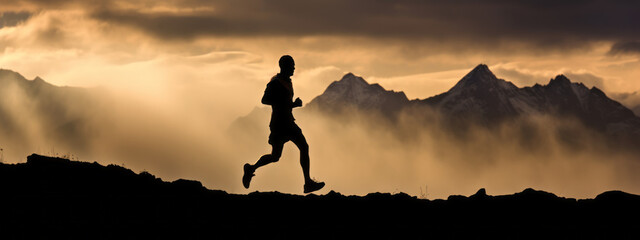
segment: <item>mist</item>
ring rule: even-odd
[[[480,188],[486,188],[490,194],[510,194],[530,187],[552,192],[561,196],[580,198],[591,198],[604,191],[616,189],[632,192],[640,190],[635,172],[640,166],[633,152],[627,152],[609,146],[599,133],[589,130],[578,122],[570,119],[560,119],[550,116],[535,116],[531,118],[517,120],[489,128],[471,125],[465,129],[453,130],[435,111],[407,112],[395,121],[390,121],[381,116],[375,116],[352,109],[339,115],[328,115],[302,109],[296,116],[298,124],[303,130],[310,146],[311,164],[311,175],[327,182],[330,189],[347,194],[364,195],[371,192],[403,192],[429,198],[444,198],[453,194],[471,195]],[[259,169],[252,183],[252,189],[264,191],[281,191],[295,193],[300,191],[303,181],[295,145],[287,144],[282,158],[278,163]],[[239,158],[249,162],[255,161],[262,154],[268,152],[267,137],[268,109],[257,109],[251,114],[253,119],[262,119],[264,128],[256,133],[255,127],[247,126],[251,134],[244,135],[244,142],[256,146],[255,151],[247,151]],[[248,121],[240,121],[244,125],[256,125]]]
[[[547,191],[566,197],[591,198],[604,191],[616,189],[634,193],[640,192],[639,179],[635,174],[640,168],[636,153],[615,148],[596,132],[589,130],[577,121],[546,116],[535,116],[503,123],[490,128],[479,126],[453,127],[436,112],[425,110],[404,111],[396,120],[351,108],[332,115],[303,107],[293,112],[310,146],[311,176],[328,184],[327,190],[333,190],[346,194],[364,195],[371,192],[401,192],[429,198],[444,198],[453,194],[471,195],[480,188],[486,188],[489,194],[510,194],[530,187]],[[275,191],[300,194],[304,181],[295,144],[287,143],[280,161],[258,170],[249,190],[242,188],[241,180],[243,163],[252,163],[271,150],[267,142],[270,108],[258,107],[243,114],[236,107],[242,104],[224,100],[233,84],[197,86],[207,93],[201,96],[184,94],[195,89],[179,89],[180,83],[168,82],[164,88],[178,89],[161,94],[109,88],[86,88],[42,87],[36,92],[15,83],[2,90],[3,100],[0,105],[4,113],[0,146],[3,150],[4,162],[23,162],[30,153],[67,157],[77,160],[121,165],[138,172],[147,171],[166,180],[182,178],[201,181],[206,187],[236,193],[256,191]],[[308,79],[316,75],[307,72]],[[215,101],[202,101],[210,97]]]
[[[216,160],[226,158],[217,151],[221,146],[221,129],[227,128],[223,124],[225,117],[224,111],[218,116],[203,110],[203,106],[193,104],[193,99],[184,98],[181,93],[160,95],[155,93],[127,91],[111,88],[74,88],[53,86],[40,80],[26,80],[17,74],[10,79],[2,75],[2,83],[0,107],[2,114],[0,129],[0,146],[3,150],[3,159],[5,163],[24,162],[29,154],[33,153],[70,158],[76,160],[122,165],[137,172],[147,171],[169,180],[180,178],[209,180],[214,183],[211,187],[230,186],[229,177],[223,175],[231,168],[228,162]],[[219,112],[223,107],[210,109]]]
[[[303,179],[295,145],[287,143],[281,162],[259,169],[249,191],[241,186],[242,164],[255,162],[261,155],[269,152],[268,137],[269,110],[258,104],[266,83],[277,71],[277,58],[284,54],[295,56],[297,67],[294,83],[296,95],[308,103],[331,83],[349,71],[398,91],[404,91],[411,99],[428,97],[446,91],[468,70],[479,63],[495,66],[505,78],[521,86],[548,82],[549,77],[564,73],[608,92],[619,92],[618,100],[630,107],[637,104],[638,82],[640,61],[636,55],[609,55],[613,44],[626,39],[611,38],[595,39],[571,48],[564,44],[548,46],[488,38],[482,31],[483,41],[456,35],[422,39],[341,34],[301,33],[297,35],[264,34],[260,35],[208,34],[213,28],[198,24],[205,33],[165,38],[126,19],[111,19],[94,11],[96,6],[79,3],[58,6],[33,4],[33,8],[17,3],[6,11],[29,11],[28,15],[3,14],[5,24],[0,30],[0,67],[16,71],[32,79],[38,76],[57,86],[78,86],[69,94],[35,95],[19,85],[4,85],[0,92],[0,145],[4,162],[22,162],[32,153],[69,157],[76,160],[122,165],[137,172],[147,171],[166,180],[181,178],[199,180],[207,187],[231,192],[270,191],[302,193]],[[353,110],[338,116],[315,113],[304,109],[295,109],[294,114],[310,145],[312,176],[328,184],[327,189],[349,194],[365,194],[371,192],[405,192],[430,198],[444,198],[451,194],[471,194],[483,186],[491,194],[506,194],[533,187],[572,197],[592,197],[603,191],[617,189],[636,193],[640,192],[634,172],[638,170],[638,155],[622,151],[572,120],[541,116],[505,124],[489,129],[474,126],[452,132],[438,114],[430,112],[409,113],[392,122]],[[150,9],[145,16],[164,14],[172,9],[154,8],[142,3],[137,10]],[[176,8],[184,13],[203,14],[198,8]],[[249,114],[254,118],[235,121]],[[236,17],[248,16],[241,11]]]

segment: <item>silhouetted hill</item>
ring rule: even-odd
[[[550,193],[529,189],[512,195],[489,196],[483,188],[472,196],[452,196],[445,200],[425,200],[404,194],[372,193],[365,196],[346,196],[332,191],[325,195],[293,195],[274,192],[256,192],[245,195],[229,194],[223,191],[206,189],[197,181],[181,180],[166,182],[148,173],[137,174],[123,167],[111,165],[105,166],[95,163],[69,161],[65,159],[31,155],[25,164],[0,164],[0,192],[2,239],[62,238],[67,239],[141,239],[160,238],[164,239],[223,238],[245,239],[302,238],[322,239],[371,238],[433,238],[536,239],[542,238],[603,239],[636,237],[640,211],[640,196],[617,191],[604,192],[593,199],[579,200],[559,197]]]
[[[181,179],[173,182],[165,182],[147,172],[137,174],[126,168],[115,165],[102,166],[96,162],[91,163],[75,161],[56,157],[49,157],[33,154],[27,158],[27,162],[23,164],[2,165],[0,169],[0,189],[7,194],[47,194],[64,195],[68,194],[99,195],[135,195],[158,194],[169,194],[204,191],[206,190],[200,182]]]
[[[103,105],[96,96],[102,93],[94,89],[56,86],[46,82],[39,77],[29,80],[18,73],[10,70],[0,69],[0,141],[3,142],[4,148],[15,150],[23,146],[39,143],[45,146],[52,146],[47,143],[54,143],[59,148],[74,149],[76,153],[86,150],[87,139],[95,135],[100,128],[94,124],[94,120],[102,118],[106,114]]]

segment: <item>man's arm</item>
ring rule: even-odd
[[[268,83],[261,101],[263,103],[261,104],[269,105],[273,105],[274,103],[274,91],[272,86],[273,85]]]
[[[261,102],[266,105],[271,105],[284,106],[288,105],[292,107],[293,108],[302,106],[302,101],[300,98],[296,98],[295,102],[291,102],[287,98],[282,96],[283,92],[278,92],[277,86],[271,83],[269,83],[266,88],[262,99]]]
[[[302,105],[302,100],[300,98],[296,98],[296,99],[292,104],[292,108],[299,107],[303,106]]]

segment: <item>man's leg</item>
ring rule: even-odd
[[[253,165],[249,164],[248,163],[244,165],[244,174],[242,180],[243,185],[245,188],[249,188],[250,183],[256,169],[263,166],[273,162],[277,162],[281,155],[284,143],[277,142],[279,143],[272,143],[272,153],[264,155]]]
[[[298,148],[300,152],[300,163],[302,168],[305,181],[306,182],[310,181],[311,180],[309,170],[310,166],[309,147],[305,137],[304,136],[300,130],[299,136],[293,137],[292,141]]]
[[[252,167],[254,170],[270,163],[277,162],[281,156],[284,144],[285,143],[273,143],[272,146],[272,150],[271,154],[266,154],[261,157]]]
[[[319,190],[323,188],[325,184],[324,182],[316,182],[311,179],[310,174],[310,167],[309,148],[308,144],[301,130],[295,125],[296,130],[292,136],[292,142],[297,146],[300,151],[300,162],[305,180],[304,188],[304,192],[308,193]]]

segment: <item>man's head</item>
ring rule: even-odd
[[[290,55],[284,55],[279,59],[280,73],[286,76],[292,76],[294,72],[295,68],[295,63],[293,59]]]

